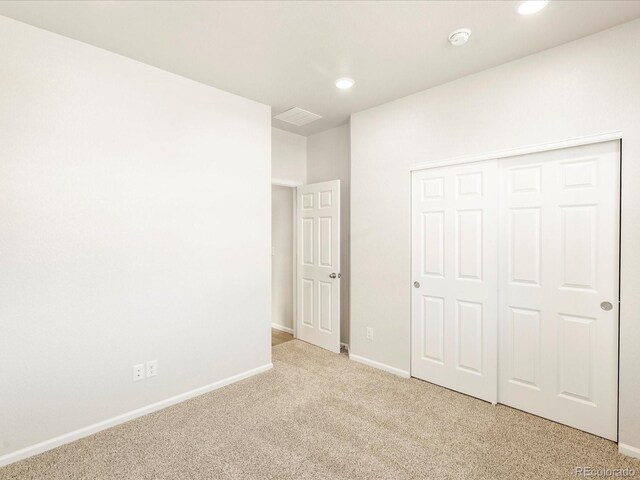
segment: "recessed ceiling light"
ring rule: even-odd
[[[346,78],[341,78],[337,80],[336,81],[335,83],[336,87],[343,90],[351,88],[354,84],[355,83],[353,79],[344,77]]]
[[[467,28],[461,28],[456,30],[455,30],[449,34],[448,38],[451,44],[455,46],[460,46],[466,44],[471,34],[471,30]]]
[[[544,8],[548,4],[548,0],[528,0],[521,3],[518,8],[518,13],[522,15],[529,15],[538,12]]]

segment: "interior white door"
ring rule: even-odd
[[[324,182],[297,187],[297,338],[339,354],[340,347],[340,180]]]
[[[500,259],[500,301],[499,402],[613,440],[617,438],[617,367],[618,331],[619,145],[617,141],[522,156],[500,161],[501,180]]]
[[[497,201],[497,171],[496,160],[413,172],[412,178],[412,325],[411,372],[412,376],[495,403],[497,399]]]

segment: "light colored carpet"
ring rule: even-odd
[[[574,478],[574,466],[619,468],[630,467],[640,474],[640,462],[618,455],[615,443],[503,406],[495,406],[415,379],[405,380],[351,361],[344,355],[336,355],[295,340],[274,347],[274,370],[1,469],[0,479],[172,479],[475,479]]]

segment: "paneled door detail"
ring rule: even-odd
[[[494,161],[413,172],[412,179],[412,324],[411,374],[415,377],[495,403],[497,399],[497,219],[497,167]]]
[[[617,437],[617,352],[618,328],[619,142],[609,142],[516,157],[500,161],[501,191],[500,227],[499,362],[499,402],[613,440]]]
[[[325,182],[297,187],[297,321],[296,332],[299,339],[337,353],[340,352],[340,180]]]

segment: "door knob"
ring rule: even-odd
[[[420,283],[418,281],[414,281],[413,286],[416,288],[420,288]]]
[[[341,274],[340,273],[336,274],[337,273],[332,273],[328,276],[333,279],[337,278],[341,278]]]
[[[605,311],[609,311],[612,310],[613,306],[612,303],[605,301],[600,304],[601,309]]]

